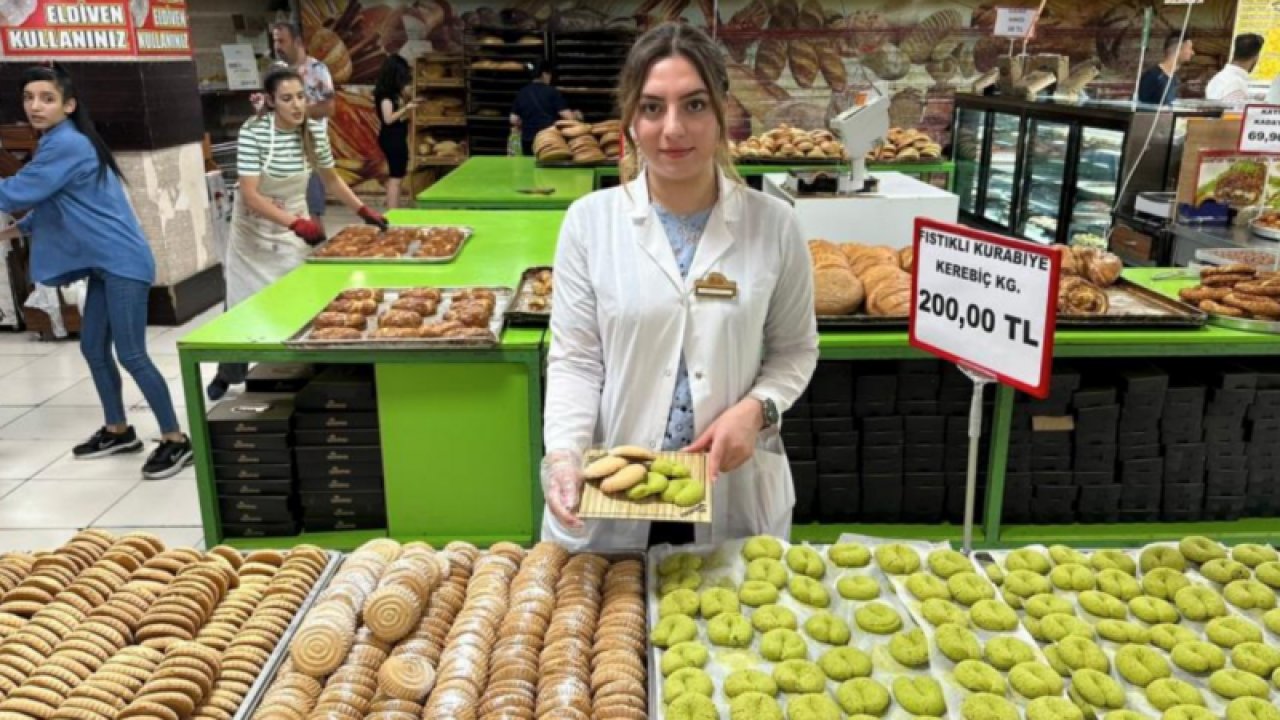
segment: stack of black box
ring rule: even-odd
[[[311,532],[385,528],[386,522],[383,470],[376,396],[372,365],[334,365],[324,369],[298,394],[295,424],[295,441],[303,527]]]
[[[248,393],[229,399],[212,408],[208,415],[216,489],[223,536],[231,537],[291,536],[298,534],[296,489],[294,483],[294,465],[290,444],[290,432],[294,409],[294,395],[285,393]]]
[[[1079,487],[1077,506],[1079,519],[1084,522],[1114,522],[1119,521],[1122,487],[1117,481],[1118,439],[1121,410],[1117,389],[1113,386],[1089,386],[1081,387],[1074,395],[1072,402],[1074,431],[1074,446],[1070,465],[1066,470],[1072,470],[1074,483]]]
[[[1264,516],[1280,515],[1280,372],[1267,371],[1258,373],[1256,395],[1248,413],[1248,469],[1245,495],[1248,499],[1242,514],[1254,514]],[[1231,519],[1231,513],[1224,513],[1213,519]],[[1235,509],[1233,504],[1229,509]]]

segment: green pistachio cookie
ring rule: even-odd
[[[1280,710],[1274,705],[1262,699],[1251,697],[1242,697],[1231,701],[1227,706],[1226,715],[1226,720],[1280,720]]]
[[[961,572],[971,572],[974,568],[968,557],[957,551],[949,549],[938,549],[929,553],[927,560],[930,570],[940,578],[947,579]]]
[[[1231,558],[1251,568],[1256,568],[1265,563],[1280,560],[1280,554],[1273,547],[1266,545],[1245,543],[1234,546],[1231,551]]]
[[[1145,692],[1148,702],[1157,709],[1163,711],[1179,705],[1188,705],[1205,706],[1205,702],[1200,692],[1193,686],[1183,681],[1173,678],[1161,678],[1148,685]]]
[[[1280,609],[1277,609],[1264,612],[1262,619],[1264,626],[1273,633],[1280,634]]]
[[[1082,669],[1072,673],[1071,693],[1089,706],[1101,709],[1120,709],[1125,705],[1125,693],[1122,687],[1106,673],[1090,669]]]
[[[701,583],[701,576],[698,571],[690,570],[683,570],[660,579],[659,590],[660,597],[682,589],[697,590]]]
[[[677,698],[666,708],[665,715],[668,720],[719,720],[719,713],[713,702],[709,697],[696,693],[687,693]]]
[[[723,647],[745,648],[749,646],[754,636],[754,630],[750,622],[742,614],[734,612],[726,612],[715,617],[707,623],[708,638],[711,643]]]
[[[922,601],[934,598],[950,600],[951,595],[946,582],[935,575],[923,572],[917,572],[908,577],[905,583],[906,589],[918,600]]]
[[[1116,710],[1107,713],[1101,720],[1149,720],[1141,715],[1135,712],[1127,710]]]
[[[663,596],[659,605],[659,617],[663,618],[676,614],[694,617],[699,613],[699,597],[697,591],[686,589],[680,589]]]
[[[773,677],[766,673],[755,669],[742,669],[730,673],[724,681],[724,691],[726,696],[732,699],[749,692],[760,693],[772,697],[778,693],[778,686]]]
[[[783,556],[783,550],[781,542],[775,537],[760,535],[747,540],[742,547],[742,555],[748,562],[755,559],[765,557],[780,561]]]
[[[1060,696],[1063,691],[1063,679],[1047,665],[1033,661],[1018,664],[1009,673],[1009,683],[1018,694],[1030,700],[1048,696]]]
[[[739,598],[734,591],[723,588],[712,588],[703,592],[700,597],[700,610],[702,617],[709,620],[725,612],[739,612],[740,608]]]
[[[746,580],[740,588],[738,594],[741,604],[753,607],[757,607],[777,602],[779,594],[778,588],[766,581],[760,580]]]
[[[689,668],[703,668],[709,660],[708,650],[702,644],[695,642],[682,642],[671,647],[662,654],[661,665],[661,670],[664,676],[668,676],[679,670]]]
[[[703,558],[698,555],[680,552],[669,555],[660,562],[658,568],[659,575],[664,577],[687,571],[699,571],[703,565]]]
[[[927,666],[929,662],[929,652],[927,638],[921,630],[914,629],[907,632],[895,634],[890,641],[889,646],[890,655],[898,662],[907,667],[915,668]]]
[[[991,583],[976,573],[969,571],[952,574],[947,580],[947,589],[954,600],[969,607],[981,600],[995,598],[995,590]]]
[[[969,691],[990,693],[1003,696],[1006,690],[1006,684],[1004,678],[996,669],[985,663],[975,660],[965,660],[955,666],[954,675],[957,683]]]
[[[1233,581],[1226,586],[1223,592],[1223,596],[1227,602],[1243,610],[1259,610],[1266,611],[1276,607],[1276,591],[1255,579]]]
[[[730,714],[730,720],[783,720],[783,712],[778,702],[772,695],[756,692],[746,692],[733,697],[729,704]]]
[[[1095,628],[1099,636],[1109,641],[1121,644],[1135,643],[1146,644],[1150,642],[1150,630],[1142,624],[1122,620],[1106,619],[1098,622]]]
[[[991,599],[978,601],[971,609],[969,615],[972,622],[976,627],[991,632],[1007,632],[1015,630],[1019,623],[1017,614],[1013,609],[1003,602]]]
[[[1187,619],[1198,622],[1204,622],[1216,617],[1220,617],[1227,614],[1226,606],[1218,592],[1210,588],[1196,585],[1190,585],[1179,590],[1174,597],[1174,602],[1179,612]]]
[[[1108,618],[1116,620],[1123,620],[1128,617],[1128,607],[1124,601],[1112,595],[1095,590],[1087,590],[1080,593],[1078,597],[1079,603],[1086,613],[1097,618]]]
[[[1206,627],[1205,632],[1209,641],[1226,649],[1230,649],[1243,642],[1262,642],[1263,634],[1257,626],[1244,618],[1231,616],[1212,619]]]
[[[1188,628],[1170,623],[1162,623],[1152,627],[1150,641],[1152,645],[1167,652],[1171,652],[1173,648],[1182,643],[1198,640],[1197,634]]]
[[[986,662],[1002,672],[1006,672],[1019,663],[1033,661],[1035,656],[1031,646],[1019,639],[1007,636],[1000,636],[992,639],[986,643],[983,657]]]
[[[1180,621],[1180,615],[1174,606],[1166,600],[1147,596],[1138,596],[1129,601],[1129,608],[1133,615],[1144,622],[1154,625],[1163,624],[1173,624]]]
[[[1041,632],[1041,621],[1028,616],[1022,619],[1024,627],[1028,632],[1037,642],[1044,643],[1052,642]]]
[[[1178,547],[1180,552],[1187,560],[1199,564],[1206,563],[1213,560],[1227,557],[1227,553],[1224,547],[1214,540],[1201,536],[1189,536],[1180,541]]]
[[[694,693],[712,697],[714,693],[714,683],[706,672],[698,668],[683,668],[673,673],[663,681],[663,697],[666,704],[687,693]]]
[[[1105,570],[1112,569],[1118,570],[1132,576],[1136,575],[1137,569],[1137,563],[1125,551],[1117,550],[1098,550],[1091,555],[1089,565],[1100,573]]]
[[[1006,573],[998,564],[991,562],[983,565],[983,570],[987,577],[994,585],[999,586],[1003,585]]]
[[[1057,544],[1048,547],[1050,558],[1055,565],[1072,564],[1089,565],[1089,559],[1087,555],[1066,545]]]
[[[1057,642],[1070,635],[1074,635],[1091,639],[1095,636],[1093,627],[1083,620],[1072,615],[1058,614],[1052,614],[1047,616],[1040,621],[1040,633],[1050,642]]]
[[[890,702],[890,693],[884,686],[868,677],[861,677],[845,681],[836,689],[836,699],[842,709],[848,714],[864,714],[874,716],[880,716],[888,709]]]
[[[904,544],[891,543],[879,546],[875,552],[875,558],[882,571],[892,575],[906,575],[917,571],[920,567],[920,558],[915,549]]]
[[[786,564],[794,572],[816,579],[820,579],[825,575],[826,565],[822,558],[813,548],[805,546],[792,546],[786,553]]]
[[[1146,646],[1134,645],[1125,645],[1118,650],[1115,656],[1116,667],[1121,676],[1131,684],[1145,688],[1157,679],[1166,678],[1172,676],[1172,669],[1162,654]]]
[[[665,648],[684,642],[696,639],[698,629],[693,619],[686,615],[677,614],[661,618],[651,633],[650,640],[656,647]]]
[[[1263,678],[1269,678],[1275,670],[1280,667],[1280,649],[1258,642],[1247,642],[1236,645],[1231,652],[1232,666]]]
[[[1160,720],[1217,720],[1218,716],[1204,707],[1193,705],[1179,705],[1168,709],[1161,715]]]
[[[1027,720],[1084,720],[1083,712],[1069,700],[1058,697],[1041,697],[1033,700],[1027,705],[1026,712]]]
[[[1023,606],[1028,616],[1037,619],[1041,619],[1052,614],[1065,614],[1070,615],[1074,614],[1074,608],[1070,601],[1050,593],[1041,593],[1027,599]]]
[[[1139,566],[1144,574],[1158,568],[1166,568],[1180,573],[1186,569],[1186,559],[1177,547],[1162,545],[1155,545],[1146,547],[1141,553],[1139,559]]]
[[[1053,586],[1062,591],[1073,592],[1091,591],[1097,585],[1098,581],[1091,570],[1072,561],[1065,565],[1060,565],[1052,570],[1048,577]]]
[[[828,557],[838,568],[860,568],[869,564],[871,555],[867,547],[858,543],[838,543],[831,546],[828,551]]]
[[[1052,566],[1050,560],[1040,551],[1029,548],[1012,551],[1006,558],[1005,567],[1009,573],[1022,570],[1041,575],[1049,573]]]
[[[851,630],[846,622],[830,612],[822,611],[813,614],[805,623],[804,628],[806,633],[812,638],[822,643],[833,645],[844,645],[849,642],[851,635]]]
[[[1145,570],[1141,582],[1143,590],[1147,595],[1165,600],[1173,600],[1178,591],[1191,585],[1181,570],[1176,570],[1166,567],[1157,567],[1150,570]]]
[[[1225,667],[1226,657],[1224,652],[1219,647],[1207,642],[1196,640],[1182,643],[1175,646],[1170,654],[1170,658],[1175,665],[1185,672],[1195,674],[1211,673]]]
[[[797,618],[792,611],[780,605],[771,604],[762,606],[754,610],[751,615],[751,621],[754,629],[761,633],[765,633],[778,628],[793,630],[798,629]]]
[[[802,575],[798,575],[791,578],[788,584],[788,588],[792,596],[798,601],[811,607],[824,608],[829,607],[830,599],[828,592],[818,580]]]
[[[798,632],[779,627],[764,634],[761,641],[760,652],[765,659],[774,662],[793,659],[807,659],[808,653],[808,647],[804,639]]]
[[[779,589],[785,586],[788,576],[787,568],[780,561],[765,557],[749,561],[746,571],[746,580],[763,581],[768,583]]]
[[[955,624],[945,624],[938,627],[935,633],[935,641],[940,652],[951,661],[957,663],[967,660],[975,660],[982,657],[982,649],[979,640],[975,634],[963,626]]]
[[[1200,569],[1201,574],[1206,578],[1214,582],[1224,585],[1237,580],[1243,580],[1252,578],[1252,572],[1247,565],[1226,558],[1218,558],[1205,563]]]
[[[788,720],[842,720],[842,715],[838,706],[826,693],[812,693],[799,695],[788,698],[786,711]]]
[[[1255,569],[1255,578],[1259,581],[1274,589],[1280,589],[1280,561],[1269,561],[1258,565]]]
[[[889,606],[880,602],[873,602],[862,606],[855,611],[854,618],[859,628],[866,632],[881,635],[887,635],[897,632],[902,626],[902,621],[898,613]]]
[[[880,596],[881,592],[880,586],[876,579],[870,576],[847,574],[837,580],[837,590],[842,597],[849,600],[862,601],[873,600]]]
[[[1041,594],[1051,592],[1052,587],[1048,578],[1029,570],[1020,569],[1009,572],[1003,586],[1004,591],[1025,599]]]
[[[936,681],[929,677],[897,677],[893,683],[893,694],[898,703],[908,712],[918,715],[939,716],[946,712],[946,705],[941,686]]]
[[[817,663],[829,679],[840,682],[858,677],[866,677],[872,674],[872,662],[870,657],[859,649],[851,647],[842,647],[829,650],[822,655]]]
[[[1137,580],[1134,576],[1116,568],[1106,568],[1097,573],[1097,590],[1127,602],[1141,595],[1141,587]]]
[[[1261,699],[1269,699],[1270,688],[1265,680],[1251,673],[1236,669],[1223,669],[1215,672],[1210,676],[1209,687],[1216,694],[1228,700],[1248,696],[1257,697]]]
[[[951,623],[967,626],[969,622],[968,614],[963,608],[952,602],[938,598],[933,598],[923,602],[920,611],[926,621],[935,626]]]
[[[1110,662],[1107,656],[1095,642],[1086,638],[1073,635],[1064,638],[1053,646],[1062,663],[1072,672],[1083,669],[1090,669],[1105,673],[1110,672]]]
[[[961,713],[963,720],[1019,720],[1020,716],[1016,707],[1005,698],[987,693],[975,693],[965,699],[961,708]]]
[[[826,682],[826,676],[817,664],[804,660],[788,660],[774,666],[773,678],[780,690],[789,693],[814,693],[823,692]]]

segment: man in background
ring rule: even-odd
[[[581,120],[583,115],[569,109],[563,95],[551,85],[552,73],[550,65],[547,61],[540,61],[536,69],[537,73],[536,78],[518,92],[509,118],[512,126],[521,130],[522,155],[532,156],[532,144],[537,133],[551,126],[558,120]]]
[[[328,119],[334,115],[336,102],[335,97],[335,88],[330,71],[324,63],[307,55],[301,31],[297,25],[287,22],[276,22],[271,27],[273,46],[278,62],[297,72],[302,77],[308,102],[307,111],[310,118],[318,121],[327,128]],[[326,194],[323,184],[318,174],[313,173],[309,181],[307,196],[308,210],[311,218],[321,222],[325,211]]]
[[[1187,63],[1194,55],[1193,41],[1188,38],[1179,43],[1179,34],[1175,33],[1167,37],[1163,46],[1163,60],[1145,71],[1140,78],[1138,88],[1138,101],[1145,104],[1160,105],[1168,105],[1178,98],[1179,81],[1176,75],[1178,69]]]
[[[1249,76],[1257,64],[1264,45],[1264,39],[1261,35],[1249,33],[1240,35],[1235,38],[1232,60],[1210,80],[1206,88],[1206,99],[1230,103],[1243,103],[1249,101]]]

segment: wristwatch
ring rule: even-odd
[[[761,429],[768,429],[777,425],[780,419],[780,414],[775,403],[771,398],[752,395],[761,403],[762,408],[763,422]]]

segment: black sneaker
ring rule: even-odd
[[[216,402],[224,397],[227,393],[229,389],[229,384],[220,378],[216,378],[208,384],[206,391],[206,396],[212,402]]]
[[[73,456],[77,459],[95,459],[117,454],[138,452],[143,448],[143,442],[137,438],[134,428],[130,426],[122,433],[117,434],[110,431],[104,425],[87,441],[73,448]]]
[[[193,462],[193,452],[191,443],[189,438],[185,438],[181,441],[162,441],[143,466],[143,479],[153,480],[169,478],[177,474]]]

